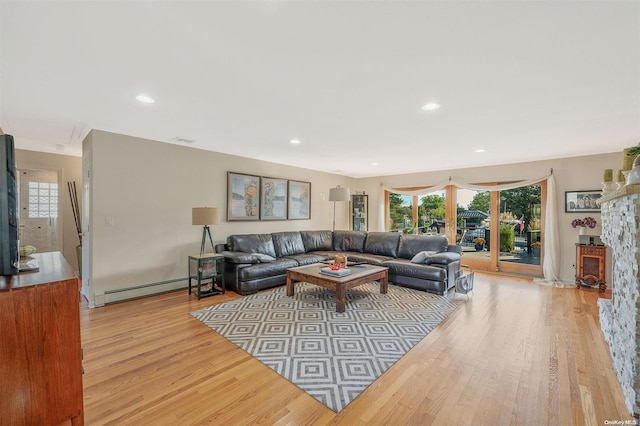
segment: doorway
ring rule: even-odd
[[[58,220],[59,206],[59,171],[27,169],[19,169],[20,240],[20,244],[32,246],[39,252],[61,251],[60,226],[62,222]]]

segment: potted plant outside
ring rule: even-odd
[[[483,238],[481,237],[477,237],[473,239],[472,242],[475,246],[475,250],[478,251],[482,251],[486,242],[487,241]]]
[[[532,255],[538,257],[540,256],[540,249],[542,245],[543,244],[539,241],[536,241],[531,244]]]

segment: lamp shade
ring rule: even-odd
[[[192,209],[192,225],[215,225],[219,223],[219,212],[218,208],[212,207],[197,207]]]
[[[350,199],[350,192],[349,188],[343,188],[339,186],[335,187],[337,188],[330,188],[329,197],[329,201],[349,201]]]

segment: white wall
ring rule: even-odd
[[[70,181],[75,181],[79,189],[82,181],[81,164],[81,158],[72,156],[29,151],[16,149],[15,154],[18,169],[52,170],[60,172],[62,184],[59,189],[59,216],[62,220],[62,227],[61,246],[63,255],[67,261],[74,269],[78,270],[76,250],[75,248],[79,243],[79,239],[77,233],[69,196],[66,183]],[[78,192],[78,200],[81,205],[82,194]]]
[[[263,233],[291,230],[316,229],[332,229],[333,204],[328,201],[328,189],[337,185],[349,186],[355,181],[342,176],[169,144],[94,130],[86,138],[83,150],[90,156],[91,182],[91,278],[92,297],[105,291],[132,287],[186,277],[188,255],[199,253],[202,231],[202,227],[191,225],[191,207],[211,206],[221,208],[222,223],[211,227],[215,243],[225,242],[227,236],[236,233]],[[311,182],[311,220],[232,222],[226,222],[227,190],[227,171]],[[348,203],[338,203],[336,228],[348,229]]]
[[[603,170],[609,168],[614,169],[614,179],[617,174],[617,170],[622,168],[622,153],[615,153],[503,165],[400,175],[361,179],[354,185],[370,194],[370,217],[371,229],[377,229],[380,209],[376,207],[380,202],[378,194],[381,182],[387,187],[402,187],[425,186],[431,184],[439,184],[445,181],[451,176],[453,180],[481,182],[508,181],[546,176],[552,168],[556,183],[561,255],[560,279],[567,282],[574,282],[575,245],[578,241],[578,230],[571,227],[570,223],[574,218],[594,217],[599,225],[593,230],[599,234],[601,221],[599,213],[564,213],[564,191],[589,190],[601,190]],[[608,266],[610,272],[611,261],[609,252]],[[610,286],[611,280],[608,276],[607,281]]]

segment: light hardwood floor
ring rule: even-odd
[[[183,291],[92,309],[81,307],[82,336],[84,352],[84,396],[86,425],[173,425],[299,424],[490,425],[604,425],[605,421],[630,419],[598,321],[597,289],[554,289],[536,284],[526,279],[476,273],[474,295],[341,412],[337,414],[190,316],[191,311],[241,297],[232,292],[199,300]]]

